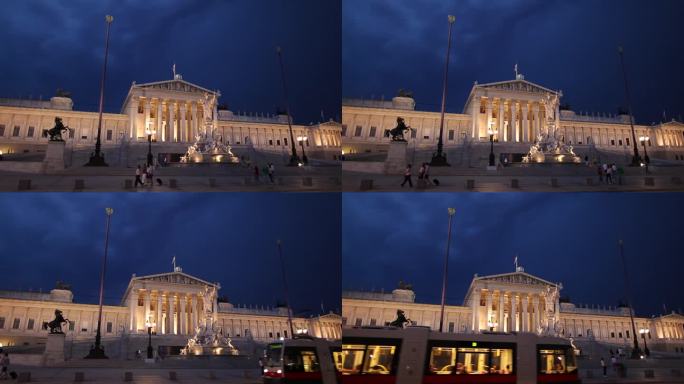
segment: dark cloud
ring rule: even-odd
[[[273,305],[284,298],[281,269],[275,240],[282,239],[292,305],[298,311],[319,311],[322,303],[326,309],[340,309],[340,196],[336,194],[238,193],[223,194],[201,193],[118,194],[110,193],[76,194],[70,193],[28,194],[0,193],[0,211],[4,212],[0,226],[0,289],[50,290],[58,279],[72,284],[77,302],[97,303],[99,284],[99,273],[104,247],[105,207],[113,207],[105,297],[108,303],[118,304],[133,273],[143,275],[170,272],[174,254],[184,272],[222,285],[221,293],[235,303],[257,305]]]
[[[645,1],[641,0],[571,1],[548,0],[440,1],[383,0],[370,2],[362,0],[344,0],[343,5],[343,93],[345,97],[393,97],[399,88],[413,89],[419,109],[438,110],[441,102],[441,88],[447,39],[447,14],[455,15],[449,79],[448,111],[460,114],[474,80],[481,83],[514,79],[513,67],[516,62],[527,80],[564,92],[563,102],[571,105],[575,110],[612,113],[625,104],[623,80],[616,46],[623,44],[634,113],[638,122],[649,124],[660,120],[665,109],[669,119],[684,114],[680,90],[684,85],[684,51],[678,48],[684,44],[684,34],[680,33],[680,17],[684,12],[684,3],[674,0]]]
[[[104,0],[96,1],[9,0],[2,3],[3,10],[0,14],[0,36],[6,56],[0,63],[0,97],[30,96],[48,98],[60,87],[72,91],[76,110],[97,110],[104,44],[104,14],[113,14],[105,109],[110,112],[119,112],[132,80],[139,83],[171,79],[173,62],[186,80],[211,89],[220,89],[223,95],[220,101],[235,111],[272,113],[284,106],[280,74],[275,48],[282,45],[292,113],[296,121],[304,124],[320,120],[321,109],[327,117],[337,118],[340,113],[340,1],[319,2],[312,0],[289,2],[284,0],[188,1],[175,0],[127,1]]]
[[[393,290],[400,279],[414,284],[418,301],[436,303],[440,301],[443,264],[448,226],[447,206],[455,208],[450,256],[448,302],[460,305],[474,274],[485,275],[512,272],[515,254],[527,272],[553,282],[563,282],[562,294],[568,296],[576,303],[615,305],[624,298],[624,283],[617,241],[623,239],[636,311],[645,315],[661,313],[664,303],[668,309],[684,309],[684,303],[678,291],[672,288],[679,279],[684,263],[679,256],[680,246],[677,224],[684,213],[678,194],[605,194],[501,193],[359,194],[347,193],[343,195],[342,260],[343,289]]]

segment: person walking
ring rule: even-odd
[[[256,183],[259,183],[259,169],[258,164],[255,164],[254,169],[254,179]]]
[[[427,185],[432,185],[432,183],[430,180],[430,165],[429,163],[425,163],[424,180],[425,180]]]
[[[603,376],[604,378],[607,377],[607,366],[605,361],[603,357],[601,357],[600,360],[601,368],[602,366]]]
[[[275,183],[274,182],[274,175],[275,167],[273,163],[269,163],[268,168],[268,174],[271,184]]]
[[[143,185],[143,183],[141,179],[142,173],[140,165],[138,165],[136,169],[135,176],[135,182],[134,187],[136,187],[139,185],[137,184]]]
[[[142,171],[141,180],[141,184],[144,186],[146,186],[147,180],[147,168],[145,167],[143,167]]]
[[[408,164],[405,169],[404,175],[404,179],[402,183],[401,182],[401,187],[403,187],[407,181],[409,183],[409,187],[413,188],[411,177],[411,164]]]
[[[597,167],[597,171],[599,178],[599,182],[602,183],[603,183],[603,170],[601,165],[599,164]]]
[[[422,163],[420,168],[419,169],[418,180],[423,180],[425,171],[425,163]]]
[[[3,352],[5,353],[0,357],[0,378],[4,380],[7,380],[9,375],[8,371],[9,363],[10,365],[10,360],[9,356],[7,352]]]
[[[611,185],[613,184],[612,175],[612,167],[608,165],[605,171],[606,173],[606,183]]]
[[[148,165],[146,170],[147,172],[147,177],[151,186],[155,185],[154,184],[154,180],[153,176],[154,172],[154,166],[150,164],[151,165]]]

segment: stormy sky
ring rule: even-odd
[[[105,14],[113,14],[106,88],[105,111],[118,113],[132,82],[142,83],[172,79],[172,63],[185,80],[222,93],[220,101],[234,111],[273,113],[284,106],[280,71],[275,50],[277,46],[282,46],[291,110],[295,122],[305,124],[321,120],[321,109],[326,119],[340,117],[340,1],[232,0],[101,0],[8,0],[3,2],[0,17],[0,37],[4,54],[0,64],[0,97],[52,97],[58,87],[72,92],[76,110],[97,111],[99,88],[104,52]]]
[[[520,71],[527,80],[564,93],[561,103],[570,104],[575,111],[616,113],[619,106],[625,106],[624,87],[617,46],[623,45],[634,115],[637,122],[646,124],[661,121],[664,110],[668,121],[684,114],[684,98],[680,96],[684,83],[684,35],[681,31],[681,17],[684,13],[684,2],[676,0],[574,0],[461,0],[457,1],[421,0],[344,0],[343,5],[343,55],[343,96],[354,98],[392,98],[400,88],[412,90],[419,110],[439,110],[448,31],[447,14],[455,15],[449,74],[447,108],[448,112],[461,113],[474,81],[481,83],[510,80],[514,78],[514,64],[518,63]]]
[[[340,311],[340,198],[339,194],[235,193],[181,193],[133,194],[102,193],[78,194],[71,193],[27,194],[0,193],[0,211],[4,212],[0,225],[0,289],[15,290],[51,290],[58,279],[71,284],[77,302],[98,303],[99,276],[104,246],[105,207],[114,207],[111,225],[105,296],[105,302],[118,306],[132,274],[143,275],[171,272],[173,255],[184,272],[210,282],[220,282],[222,289],[218,292],[234,304],[273,306],[284,299],[282,274],[275,241],[281,238],[292,307],[298,313],[319,313],[322,305],[325,311]]]
[[[352,194],[343,194],[342,263],[342,290],[372,290],[390,292],[402,280],[412,284],[419,302],[439,303],[448,225],[447,207],[456,207],[450,249],[448,303],[460,306],[474,274],[485,275],[513,272],[515,254],[526,272],[552,282],[562,282],[561,296],[568,296],[574,303],[614,306],[624,299],[624,280],[617,242],[622,239],[636,314],[648,316],[663,313],[663,304],[670,311],[684,309],[684,302],[680,290],[675,289],[684,269],[684,261],[681,257],[681,221],[684,211],[679,194],[523,193],[508,193]]]

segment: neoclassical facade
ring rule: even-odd
[[[218,100],[221,95],[220,91],[208,89],[184,80],[181,75],[175,75],[175,79],[141,84],[133,82],[123,103],[121,113],[104,113],[101,134],[101,140],[104,147],[116,147],[147,143],[149,134],[153,143],[153,151],[158,148],[164,152],[182,154],[198,135],[204,132],[206,119],[210,120],[214,137],[235,148],[246,148],[274,152],[288,152],[291,143],[287,115],[255,114],[239,114],[220,107]],[[0,99],[0,154],[43,151],[48,139],[42,134],[54,126],[54,117],[62,117],[64,125],[72,129],[66,139],[68,146],[85,149],[94,148],[98,125],[98,112],[76,111],[70,97],[56,96],[48,100]],[[294,140],[306,138],[303,142],[307,155],[333,159],[340,151],[340,125],[333,121],[307,125],[292,124]],[[300,142],[296,142],[297,149],[301,150]]]
[[[514,80],[482,84],[474,83],[461,114],[446,113],[444,119],[443,141],[446,148],[462,146],[466,144],[489,143],[489,130],[495,131],[493,140],[505,145],[505,151],[524,154],[543,131],[548,109],[542,104],[552,96],[556,101],[550,117],[555,120],[556,136],[567,144],[574,146],[579,152],[586,152],[592,148],[622,152],[631,151],[633,140],[629,115],[593,114],[580,113],[561,107],[562,93],[525,80],[524,76],[518,74]],[[389,139],[384,136],[385,131],[395,127],[397,117],[402,117],[412,130],[409,139],[409,148],[428,149],[436,148],[439,136],[440,122],[440,112],[416,110],[416,102],[412,97],[399,96],[388,100],[344,99],[342,110],[342,150],[345,154],[381,152],[386,151]],[[646,148],[648,155],[673,160],[684,160],[684,123],[673,121],[650,125],[635,124],[635,137],[641,154],[643,149],[640,137],[648,137]]]
[[[164,340],[182,343],[195,334],[195,329],[210,319],[215,327],[219,327],[226,336],[235,339],[247,338],[259,342],[266,342],[291,337],[288,324],[287,309],[283,307],[275,308],[236,306],[219,298],[220,284],[209,282],[185,273],[179,267],[172,272],[143,276],[132,276],[119,306],[103,305],[101,332],[105,340],[137,335],[147,336],[148,326],[152,327],[152,333],[158,336],[170,336]],[[0,291],[0,346],[43,343],[48,334],[42,325],[54,319],[54,310],[59,309],[70,322],[63,327],[68,340],[90,340],[95,337],[99,305],[74,302],[74,297],[69,288],[62,284],[48,293],[34,292]],[[293,317],[294,332],[305,332],[314,336],[329,339],[339,339],[341,335],[341,320],[339,315],[330,313],[308,318]]]
[[[525,272],[520,266],[515,272],[473,277],[462,306],[446,305],[443,332],[476,333],[485,331],[550,333],[579,340],[594,340],[618,346],[631,346],[633,334],[628,307],[579,306],[561,299],[560,294],[563,284],[550,282]],[[441,305],[416,302],[414,293],[410,287],[402,286],[390,293],[349,291],[343,292],[342,327],[357,326],[383,326],[396,319],[398,310],[403,310],[406,316],[415,325],[430,327],[435,330],[439,329]],[[675,313],[665,315],[634,318],[640,344],[643,340],[640,330],[649,330],[644,335],[648,346],[673,352],[684,353],[684,315]]]

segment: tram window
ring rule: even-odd
[[[469,374],[484,374],[489,373],[490,369],[488,358],[489,349],[479,348],[458,348],[456,373],[458,374],[462,373]]]
[[[283,356],[283,364],[285,372],[320,372],[320,367],[316,353],[314,348],[308,348],[286,347]]]
[[[492,349],[486,348],[458,348],[432,347],[430,358],[429,374],[441,375],[456,374],[513,374],[513,349],[505,348],[496,348]]]
[[[395,346],[368,345],[363,368],[363,373],[378,374],[389,374],[391,370],[396,348]]]
[[[513,366],[513,349],[491,349],[491,366],[490,373],[507,374],[511,374]]]
[[[430,372],[433,374],[451,374],[455,370],[456,364],[456,348],[449,348],[433,347],[431,352],[430,361]]]
[[[363,367],[363,357],[366,346],[364,345],[359,345],[345,344],[339,357],[335,357],[335,362],[338,367],[338,370],[344,374],[360,374]]]
[[[539,372],[543,374],[560,374],[573,372],[577,369],[575,361],[575,357],[572,350],[568,348],[569,349],[541,349],[539,352]]]

